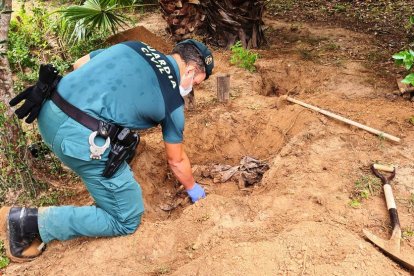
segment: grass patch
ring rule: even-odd
[[[5,250],[4,245],[2,241],[0,241],[0,269],[2,269],[6,267],[7,267],[10,262],[10,261],[7,257],[5,253]]]
[[[356,199],[352,199],[349,203],[349,206],[353,208],[358,208],[360,207],[362,203],[361,204],[360,200]]]
[[[272,13],[274,14],[281,13],[288,11],[290,11],[294,8],[295,0],[285,0],[283,1],[269,1],[267,5],[267,9]]]
[[[329,43],[325,45],[322,48],[322,50],[327,51],[335,51],[340,49],[340,46],[334,43]]]
[[[41,183],[41,185],[39,188],[39,195],[34,198],[27,193],[24,192],[20,193],[16,201],[17,204],[22,205],[27,204],[40,207],[52,206],[56,206],[61,204],[76,195],[76,192],[72,190],[56,190],[49,187],[47,183]]]
[[[41,207],[45,206],[54,206],[59,204],[63,199],[72,197],[76,194],[74,191],[70,190],[66,190],[60,191],[61,190],[57,191],[54,191],[46,193],[42,195],[37,199],[36,198],[35,205]]]
[[[336,4],[333,9],[334,9],[335,12],[339,13],[343,13],[347,11],[348,7],[347,5],[340,4]]]
[[[299,56],[300,54],[301,59],[311,61],[317,59],[318,56],[315,54],[310,50],[304,49],[300,49],[299,51],[298,49]]]
[[[407,229],[403,229],[402,233],[402,237],[408,239],[413,237],[414,235],[414,230],[411,228],[405,228]]]
[[[386,140],[386,139],[383,133],[381,133],[377,135],[378,139],[382,142]]]
[[[351,200],[349,203],[350,207],[357,208],[361,206],[363,201],[368,199],[373,196],[379,195],[381,193],[382,189],[382,185],[380,180],[376,177],[369,175],[363,175],[358,179],[356,180],[354,184],[354,188],[350,196]]]

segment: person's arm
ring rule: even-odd
[[[192,189],[195,183],[195,180],[192,173],[191,165],[189,159],[184,150],[183,144],[179,143],[175,144],[164,142],[167,156],[167,160],[170,167],[179,182],[183,185],[186,190]]]
[[[88,54],[84,56],[75,61],[75,63],[73,65],[73,69],[76,70],[82,66],[83,65],[87,63],[90,59],[90,55]]]
[[[165,142],[168,164],[176,177],[184,187],[193,203],[194,203],[201,199],[206,197],[206,194],[204,190],[199,184],[195,182],[192,172],[190,162],[187,156],[181,143],[174,144]]]

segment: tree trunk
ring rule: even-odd
[[[3,104],[10,99],[12,94],[12,78],[10,68],[6,54],[7,52],[7,38],[9,26],[11,15],[11,10],[12,0],[0,0],[0,61],[0,99]],[[10,111],[6,113],[10,116]]]
[[[8,32],[11,15],[12,0],[0,0],[0,168],[2,168],[0,175],[0,207],[4,201],[5,194],[9,188],[19,189],[23,189],[32,195],[35,195],[34,182],[28,162],[25,136],[17,117],[13,115],[13,111],[9,108],[8,103],[13,94],[13,88],[12,75],[6,53],[8,48],[7,42]]]
[[[245,48],[258,48],[264,43],[263,24],[262,18],[264,9],[265,1],[263,0],[226,0],[222,1],[216,0],[201,1],[207,17],[206,22],[207,33],[211,36],[211,41],[215,41],[220,46],[230,48],[236,41],[240,40],[242,44]]]
[[[245,48],[259,48],[265,41],[263,30],[263,23],[262,18],[265,5],[265,0],[206,0],[202,1],[194,0],[159,0],[163,15],[168,25],[168,31],[172,36],[174,40],[179,41],[190,37],[194,34],[205,34],[209,43],[228,48],[233,45],[239,39]]]
[[[191,33],[198,29],[202,26],[206,16],[203,11],[203,8],[198,0],[158,0],[163,14],[164,19],[166,20],[168,25],[167,32],[171,34],[173,38],[177,42],[191,37]]]

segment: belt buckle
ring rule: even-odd
[[[91,155],[90,156],[91,159],[100,160],[102,157],[102,155],[110,145],[110,139],[111,138],[107,137],[104,145],[102,146],[97,146],[94,142],[95,137],[99,134],[97,133],[99,132],[95,131],[91,133],[89,137],[89,142]]]
[[[104,138],[109,137],[113,137],[114,139],[114,136],[117,132],[118,127],[115,125],[114,124],[102,121],[99,121],[98,130],[97,128],[98,135],[104,137]]]

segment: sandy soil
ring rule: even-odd
[[[406,121],[413,113],[413,103],[398,97],[389,98],[389,94],[396,90],[396,84],[388,79],[381,79],[375,71],[364,66],[364,61],[354,56],[371,51],[372,37],[338,28],[325,28],[303,24],[293,27],[287,23],[267,19],[269,47],[259,51],[258,73],[251,73],[228,64],[230,53],[222,50],[215,51],[216,73],[229,73],[231,77],[231,100],[227,105],[216,101],[216,77],[212,77],[196,90],[197,105],[194,110],[188,111],[185,134],[186,150],[194,167],[216,164],[237,165],[243,156],[249,155],[268,162],[270,167],[260,184],[250,188],[241,189],[235,181],[215,183],[196,170],[197,180],[205,186],[209,193],[206,199],[192,205],[178,193],[178,186],[166,164],[161,134],[158,129],[143,133],[142,137],[145,142],[133,162],[132,167],[144,191],[146,211],[142,224],[134,235],[116,238],[78,239],[67,242],[51,242],[43,255],[30,263],[9,265],[3,275],[268,275],[410,275],[406,271],[389,259],[363,238],[362,229],[367,228],[384,239],[390,237],[389,220],[382,194],[364,200],[359,208],[349,207],[350,196],[359,177],[371,175],[368,167],[374,162],[397,164],[397,176],[393,182],[403,231],[412,230],[414,226],[410,197],[414,189],[412,178],[414,173],[412,144],[414,140],[413,126]],[[262,95],[288,92],[294,97],[402,138],[402,142],[397,144],[292,104],[281,102],[279,97]],[[161,17],[154,15],[148,18],[153,32],[164,29]],[[414,252],[414,242],[408,237],[402,241],[402,247],[409,252]],[[166,204],[175,204],[181,202],[177,208],[167,212],[160,209]],[[86,198],[78,204],[90,204]],[[271,87],[272,91],[262,91]]]

